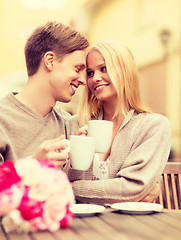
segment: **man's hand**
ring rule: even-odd
[[[66,138],[65,137],[63,134],[61,137],[54,139],[50,140],[46,140],[41,144],[33,155],[34,158],[39,159],[45,159],[50,160],[57,168],[62,167],[66,162],[66,158],[67,160],[69,156],[68,151],[64,150],[67,148],[67,145],[65,141],[62,140]]]

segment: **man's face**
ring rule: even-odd
[[[86,63],[86,50],[78,50],[66,55],[65,55],[63,59],[61,61],[59,60],[55,57],[54,63],[53,65],[53,69],[50,76],[50,80],[51,90],[55,101],[67,102],[71,101],[72,97],[75,93],[76,89],[81,85],[85,85],[86,81],[85,67]]]

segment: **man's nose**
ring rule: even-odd
[[[86,85],[86,75],[85,74],[81,74],[78,79],[79,85]]]

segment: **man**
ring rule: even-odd
[[[25,54],[28,77],[28,81],[22,91],[18,93],[11,93],[4,97],[0,102],[0,163],[8,159],[14,161],[24,157],[31,156],[38,158],[51,159],[56,165],[61,166],[65,163],[68,153],[59,151],[67,146],[60,140],[64,139],[65,129],[65,121],[71,115],[66,112],[55,107],[56,101],[67,102],[71,101],[72,97],[79,85],[85,85],[84,73],[86,57],[86,50],[89,45],[88,40],[78,32],[70,27],[57,22],[50,22],[34,30],[28,39],[25,46]]]

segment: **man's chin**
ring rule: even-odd
[[[72,100],[72,96],[70,99],[65,99],[61,100],[63,99],[59,100],[59,101],[63,103],[68,103]]]

